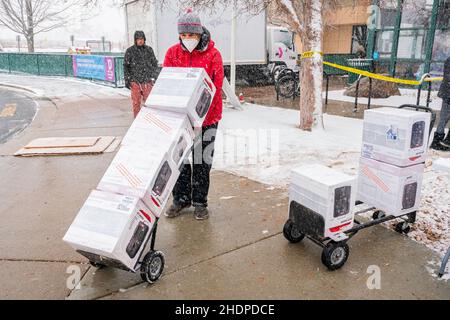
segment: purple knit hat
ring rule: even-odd
[[[203,33],[203,29],[201,21],[198,15],[190,8],[185,11],[185,13],[181,15],[178,21],[178,33],[180,34],[184,33],[201,34]]]

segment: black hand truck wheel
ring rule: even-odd
[[[290,242],[296,244],[296,243],[300,243],[305,237],[306,236],[299,231],[297,226],[290,220],[288,220],[285,225],[283,231],[284,237]]]
[[[278,80],[277,83],[276,87],[277,91],[281,97],[289,99],[290,98],[294,97],[296,90],[297,82],[294,76],[290,75],[285,75]]]
[[[322,256],[322,261],[325,266],[331,271],[335,271],[342,268],[346,263],[349,257],[350,251],[349,247],[346,242],[336,242],[332,241],[326,245],[323,251]]]
[[[89,264],[93,267],[99,269],[107,268],[106,267],[106,265],[92,261],[89,261]]]
[[[163,253],[158,251],[159,252],[149,252],[145,257],[142,263],[141,272],[141,276],[142,280],[151,284],[156,283],[161,277],[163,273],[165,265],[165,257]]]
[[[373,220],[377,220],[382,219],[386,217],[386,215],[383,211],[379,210],[378,210],[373,213]]]
[[[410,233],[411,229],[409,223],[405,222],[400,222],[402,223],[398,223],[395,228],[395,231],[401,234],[405,234],[406,235]]]

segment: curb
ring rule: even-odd
[[[23,86],[11,84],[0,82],[0,87],[3,87],[15,89],[25,91],[37,96],[41,96],[40,97],[44,96],[43,92],[38,90]]]

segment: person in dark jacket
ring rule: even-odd
[[[438,95],[443,101],[442,107],[440,115],[440,120],[437,129],[435,133],[434,139],[430,147],[433,149],[443,151],[450,151],[450,131],[445,138],[445,130],[448,123],[450,119],[450,56],[446,61],[444,67],[444,78],[439,91]]]
[[[178,22],[179,43],[171,47],[167,52],[164,63],[164,67],[182,67],[203,68],[210,77],[216,87],[217,91],[203,125],[202,133],[195,145],[193,155],[194,161],[193,166],[189,163],[183,165],[180,177],[173,191],[174,202],[165,215],[170,218],[178,217],[183,211],[193,205],[195,209],[194,215],[197,220],[204,220],[209,218],[208,199],[210,184],[210,175],[214,154],[214,145],[219,123],[222,118],[223,105],[222,96],[222,90],[224,78],[224,68],[221,54],[215,45],[208,30],[202,26],[199,16],[189,8],[180,18]]]
[[[131,94],[133,105],[133,110],[135,119],[141,110],[142,101],[147,99],[151,92],[154,82],[158,75],[158,62],[153,50],[151,47],[146,45],[146,37],[144,31],[136,31],[134,36],[135,44],[126,50],[124,61],[124,68],[125,86],[131,90]]]

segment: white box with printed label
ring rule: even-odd
[[[100,182],[97,189],[103,191],[132,196],[140,198],[149,208],[155,216],[160,217],[168,201],[170,194],[178,179],[180,172],[177,166],[165,152],[164,148],[158,148],[148,149],[124,147],[123,146],[120,150]]]
[[[380,161],[394,165],[404,167],[426,162],[431,118],[429,113],[393,108],[378,108],[380,109],[367,110],[365,114],[362,153],[363,157]]]
[[[156,218],[139,198],[114,194],[100,191],[93,191],[87,200],[64,237],[63,240],[92,262],[134,271],[142,257],[148,252],[148,245]]]
[[[354,212],[356,197],[356,178],[336,171],[324,166],[318,165],[308,165],[292,171],[292,182],[290,190],[290,218],[299,228],[302,233],[316,237],[333,237],[353,228],[354,222]]]
[[[358,192],[357,199],[372,207],[376,208],[383,211],[388,215],[392,215],[397,217],[418,211],[420,207],[422,182],[425,168],[425,164],[419,164],[412,166],[403,168],[370,159],[361,158],[360,163],[359,173]]]
[[[186,115],[170,112],[147,108],[143,107],[141,111],[124,138],[122,142],[122,146],[135,149],[138,148],[144,151],[147,150],[157,149],[167,153],[176,166],[180,167],[186,156],[190,154],[195,136],[194,131],[190,122]]]
[[[194,128],[201,128],[214,98],[216,92],[216,88],[208,75],[203,68],[163,68],[153,89],[145,104],[147,107],[187,114]]]

